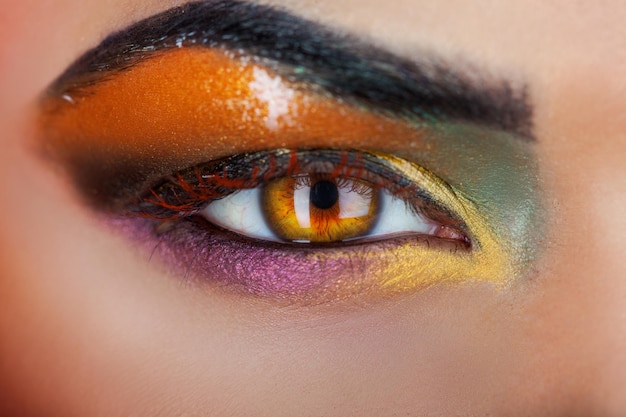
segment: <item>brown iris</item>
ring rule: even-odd
[[[375,225],[379,208],[379,191],[372,185],[360,180],[349,178],[330,178],[308,174],[294,177],[285,177],[272,181],[264,187],[262,200],[264,213],[269,225],[280,238],[286,241],[296,241],[324,243],[344,241],[365,236]]]

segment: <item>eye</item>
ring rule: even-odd
[[[316,150],[279,150],[232,156],[223,160],[198,166],[177,174],[152,188],[144,199],[140,211],[159,217],[169,217],[168,211],[174,211],[176,216],[198,216],[221,228],[253,239],[286,243],[311,244],[325,244],[363,240],[376,240],[409,235],[443,238],[457,241],[469,247],[470,239],[464,231],[465,226],[450,208],[438,203],[436,196],[446,189],[426,171],[415,169],[415,179],[401,172],[398,161],[368,151]]]
[[[378,239],[410,233],[434,236],[441,226],[410,209],[405,202],[379,186],[354,178],[341,177],[337,178],[322,175],[304,174],[275,180],[264,186],[238,192],[209,204],[201,213],[209,221],[224,228],[249,237],[280,242],[309,243],[328,243],[364,239]]]

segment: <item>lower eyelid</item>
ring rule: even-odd
[[[384,284],[387,278],[409,275],[421,276],[421,283],[412,283],[415,288],[434,284],[437,273],[432,264],[417,271],[411,263],[412,252],[429,249],[433,254],[450,255],[462,250],[457,242],[441,240],[430,242],[426,239],[404,238],[338,247],[274,246],[266,242],[258,243],[219,229],[200,219],[180,220],[164,228],[167,232],[157,234],[154,220],[119,220],[125,224],[124,229],[132,235],[133,241],[142,242],[144,253],[166,260],[164,266],[177,275],[183,273],[187,280],[191,280],[200,285],[216,286],[227,292],[237,292],[275,299],[283,299],[290,303],[314,304],[340,300],[356,296],[367,298],[389,295],[404,290],[401,286]]]

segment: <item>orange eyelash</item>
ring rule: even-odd
[[[257,165],[252,166],[249,175],[243,176],[235,176],[230,174],[226,165],[220,172],[203,175],[198,166],[194,166],[192,179],[196,179],[194,185],[180,173],[175,173],[170,182],[187,194],[184,198],[180,198],[181,204],[173,204],[164,200],[153,187],[149,191],[150,195],[144,198],[143,202],[179,213],[193,213],[199,203],[208,202],[225,195],[218,190],[227,190],[231,192],[242,189],[255,187],[279,178],[295,178],[302,172],[296,151],[290,150],[287,166],[283,168],[278,166],[275,154],[269,153],[267,157],[267,166],[263,168],[263,175],[260,174],[261,166]],[[333,180],[344,177],[362,178],[364,167],[349,165],[349,152],[341,152],[341,160],[330,174],[325,174],[325,178]],[[355,154],[353,164],[361,164],[362,160],[360,154]],[[170,217],[177,217],[176,213]]]

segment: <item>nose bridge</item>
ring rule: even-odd
[[[598,356],[602,385],[598,394],[603,406],[609,415],[626,415],[626,253],[626,130],[623,136],[614,139],[609,143],[598,143],[595,150],[597,162],[595,173],[590,180],[590,209],[592,213],[590,228],[591,242],[590,247],[591,259],[589,279],[597,280],[597,288],[603,289],[596,292],[597,316],[598,320],[596,332],[602,338],[597,345],[599,352]]]
[[[559,374],[559,383],[570,384],[586,410],[594,410],[590,415],[607,416],[626,416],[626,244],[626,131],[624,73],[625,63],[610,61],[615,57],[607,56],[607,66],[581,62],[568,67],[568,71],[550,75],[537,84],[536,101],[537,150],[540,155],[549,222],[546,232],[546,265],[541,266],[541,291],[545,292],[536,306],[542,319],[541,340],[554,342],[555,346],[547,348],[541,355],[563,362]]]
[[[549,368],[539,372],[554,372],[558,377],[552,382],[577,400],[573,410],[586,409],[592,416],[626,416],[626,258],[624,242],[626,238],[626,151],[616,150],[616,139],[607,139],[610,144],[606,146],[598,142],[587,151],[575,150],[569,162],[552,165],[546,199],[550,202],[550,225],[546,231],[547,238],[545,264],[540,264],[539,296],[533,305],[531,319],[535,339],[541,346],[536,347],[543,363],[550,363]],[[569,153],[569,144],[562,141],[559,153]]]

